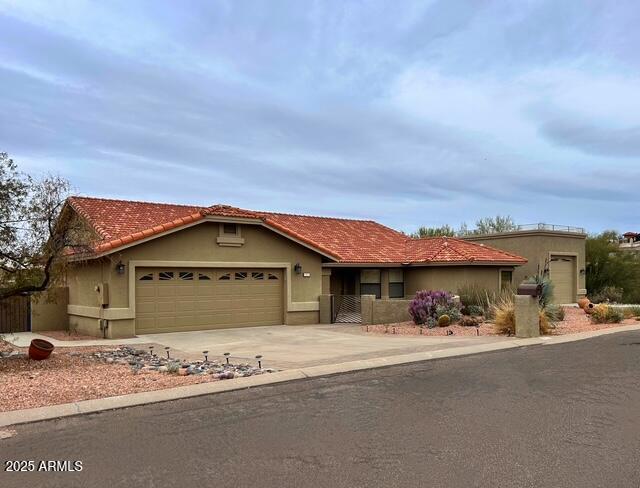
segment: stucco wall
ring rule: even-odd
[[[276,233],[257,225],[241,225],[241,236],[244,240],[244,245],[237,247],[219,246],[216,241],[219,231],[219,223],[203,223],[123,250],[106,258],[73,266],[68,273],[71,306],[94,307],[99,314],[109,313],[109,309],[125,309],[129,308],[129,270],[131,261],[158,261],[158,266],[167,261],[190,261],[201,263],[211,262],[222,263],[288,263],[292,270],[297,262],[301,264],[303,273],[297,274],[291,271],[291,300],[294,304],[302,302],[317,302],[322,289],[322,272],[320,255]],[[319,319],[319,310],[285,311],[284,323],[295,325],[317,323]],[[100,311],[98,295],[95,291],[95,286],[103,282],[109,283],[109,306],[106,311]],[[121,322],[110,327],[109,336],[126,336],[125,332],[117,329],[121,326],[131,333],[134,329],[133,322],[127,316],[113,322]],[[125,266],[125,274],[118,274],[114,267],[120,260]],[[85,329],[92,322],[83,321],[81,326]],[[310,277],[303,277],[304,273],[310,273]],[[286,301],[287,295],[285,287],[284,294]],[[102,334],[98,329],[95,335]],[[85,314],[84,309],[77,312]]]
[[[68,295],[68,288],[57,288],[48,291],[46,294],[40,294],[32,296],[31,301],[31,329],[33,332],[49,330],[68,330],[69,322],[67,313]]]
[[[457,293],[460,286],[467,284],[477,285],[482,288],[499,291],[500,270],[514,269],[510,267],[478,266],[445,266],[435,267],[412,267],[405,269],[405,296],[410,297],[420,290],[442,290]]]
[[[515,269],[513,278],[515,284],[519,284],[525,279],[536,274],[539,266],[542,270],[546,261],[552,254],[565,255],[568,253],[576,254],[577,260],[577,267],[575,275],[577,276],[577,296],[583,296],[586,292],[586,275],[579,272],[585,269],[586,243],[586,236],[582,234],[576,234],[556,232],[532,231],[519,232],[482,236],[473,236],[465,239],[475,242],[484,244],[517,254],[527,259],[528,263]]]

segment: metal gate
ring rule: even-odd
[[[361,297],[358,295],[333,295],[332,314],[332,323],[361,323]]]
[[[22,332],[30,330],[30,319],[31,315],[30,310],[30,296],[28,295],[10,297],[0,301],[0,333]]]

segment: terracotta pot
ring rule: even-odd
[[[590,302],[589,303],[585,305],[584,310],[586,314],[590,315],[594,312],[596,305]]]
[[[577,303],[578,303],[579,307],[584,310],[588,303],[589,305],[590,301],[588,298],[584,297],[584,298],[579,299]]]
[[[54,348],[53,344],[45,340],[39,339],[33,339],[30,344],[28,353],[30,358],[34,360],[42,360],[47,359],[50,355]]]

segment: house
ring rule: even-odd
[[[640,254],[640,233],[632,232],[626,232],[622,237],[621,241],[619,242],[619,246],[620,250],[624,251],[635,252]]]
[[[583,228],[545,224],[522,225],[513,231],[491,234],[464,236],[464,240],[490,246],[525,257],[528,261],[525,265],[518,267],[514,272],[513,279],[515,283],[520,283],[526,279],[535,275],[539,272],[547,275],[554,285],[554,302],[561,304],[574,303],[587,294],[586,285],[586,240],[587,234]]]
[[[71,255],[66,279],[68,302],[60,305],[66,307],[69,327],[82,333],[115,338],[147,333],[280,324],[301,325],[335,321],[336,299],[342,304],[358,300],[361,295],[373,295],[382,303],[409,297],[420,289],[443,289],[455,292],[462,284],[473,283],[496,291],[512,280],[514,269],[526,263],[526,258],[485,245],[452,238],[415,239],[373,221],[306,216],[247,210],[224,205],[205,207],[79,197],[70,197],[63,211],[84,225],[94,237],[90,253]],[[401,309],[406,315],[406,304]]]

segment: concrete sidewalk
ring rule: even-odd
[[[180,387],[162,390],[91,400],[38,408],[0,413],[0,427],[89,413],[148,404],[242,389],[303,379],[416,362],[503,350],[526,346],[559,344],[587,339],[615,333],[640,330],[640,325],[629,325],[613,328],[563,336],[547,336],[529,339],[512,339],[505,341],[445,348],[428,352],[422,352],[317,366],[312,366],[256,376]]]

